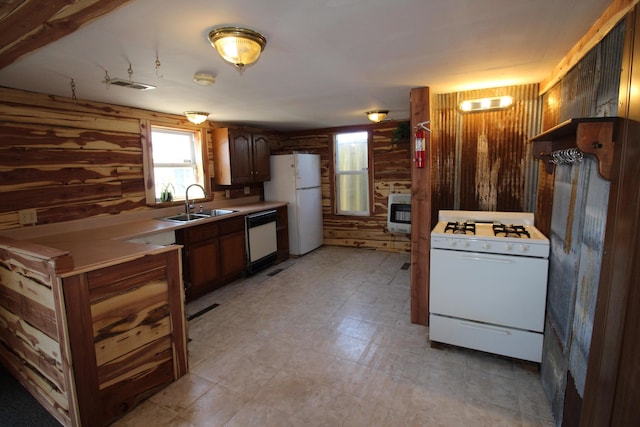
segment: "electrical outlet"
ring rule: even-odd
[[[244,189],[244,193],[245,195],[249,195],[251,194],[251,190],[249,186],[245,186]]]
[[[394,193],[394,184],[390,184],[389,187],[389,191],[390,193]]]
[[[18,211],[19,217],[19,223],[22,225],[32,225],[37,223],[37,214],[36,209],[26,209]]]
[[[225,198],[228,199],[231,197],[231,194],[229,189],[226,189],[225,192]]]

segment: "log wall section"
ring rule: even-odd
[[[324,244],[403,252],[409,252],[411,248],[410,235],[388,233],[387,229],[388,197],[392,185],[394,192],[411,194],[411,165],[409,141],[392,142],[393,131],[399,122],[388,122],[364,126],[323,129],[283,135],[282,139],[272,146],[272,154],[285,154],[296,152],[319,154],[321,158],[321,168]],[[333,137],[336,133],[360,131],[369,130],[372,134],[373,148],[372,186],[373,200],[371,216],[352,216],[336,215],[335,200],[335,193],[333,185]]]
[[[124,212],[152,209],[145,201],[142,142],[148,123],[187,129],[197,129],[185,117],[113,105],[34,93],[0,87],[0,222],[0,229],[19,228],[18,210],[36,208],[38,224],[46,224]],[[225,189],[231,189],[231,199],[245,197],[244,186],[216,186],[211,179],[213,200],[226,200]],[[206,122],[202,127],[209,148],[211,144],[211,126],[220,126],[225,124]],[[251,196],[262,195],[262,184],[251,184]],[[208,168],[213,178],[213,150],[209,149]]]

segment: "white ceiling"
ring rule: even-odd
[[[432,94],[539,82],[545,78],[609,5],[609,0],[216,0],[135,0],[71,34],[28,55],[0,71],[0,86],[71,97],[70,81],[73,77],[78,98],[179,114],[186,110],[210,111],[210,120],[252,124],[280,130],[309,129],[367,123],[364,111],[371,109],[390,109],[389,119],[409,118],[409,94],[412,87],[430,86]],[[260,60],[241,74],[222,60],[207,40],[207,33],[215,27],[227,25],[248,27],[264,34],[268,41]],[[111,78],[127,78],[129,63],[134,71],[133,80],[158,86],[156,90],[140,91],[102,84],[106,70]],[[216,75],[216,83],[209,87],[197,86],[191,78],[197,71]],[[155,67],[156,54],[162,64],[157,74]]]

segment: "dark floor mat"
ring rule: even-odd
[[[0,406],[0,425],[4,426],[21,427],[59,427],[61,424],[46,411],[8,371],[0,364]]]
[[[191,315],[187,316],[187,320],[190,321],[212,310],[220,305],[221,304],[212,304],[212,305],[205,308]]]

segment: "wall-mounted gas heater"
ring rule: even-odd
[[[411,231],[411,195],[407,194],[391,193],[388,198],[388,213],[387,228],[390,233],[409,234]]]

